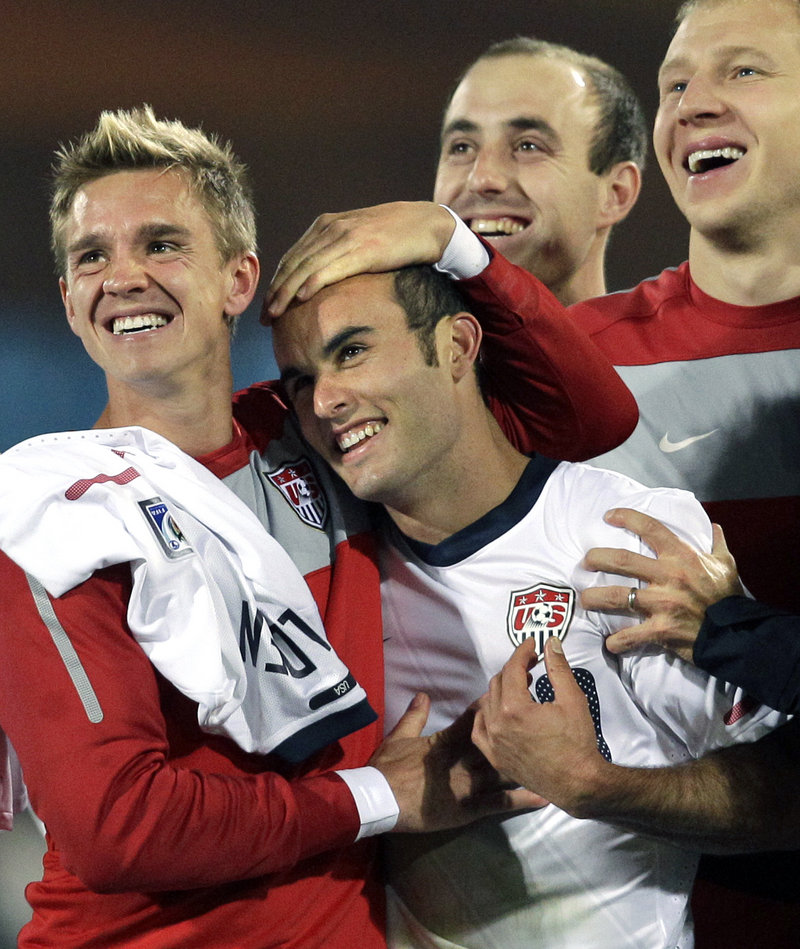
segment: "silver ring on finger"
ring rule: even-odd
[[[638,590],[639,589],[635,587],[631,587],[628,593],[627,600],[627,608],[630,612],[637,613],[637,603],[636,601]]]

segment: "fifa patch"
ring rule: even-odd
[[[193,549],[173,517],[166,503],[159,496],[143,501],[139,501],[138,503],[145,517],[155,534],[164,552],[169,559],[178,559],[192,553]]]
[[[554,635],[564,640],[574,611],[575,591],[571,588],[545,583],[541,583],[525,589],[511,593],[507,618],[507,632],[515,647],[532,636],[536,637],[538,654],[542,654],[545,640]]]
[[[310,462],[303,457],[267,474],[269,480],[281,493],[301,520],[310,526],[319,529],[323,529],[328,513],[327,499],[320,486]]]

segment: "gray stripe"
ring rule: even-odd
[[[800,348],[778,352],[750,353],[640,366],[617,366],[618,372],[633,393],[639,405],[640,421],[632,436],[618,448],[593,460],[592,464],[619,471],[651,487],[661,486],[691,490],[702,502],[757,498],[793,497],[800,493],[800,425]]]
[[[90,722],[95,723],[101,722],[104,716],[98,699],[85,670],[65,630],[58,620],[47,592],[40,582],[30,574],[26,574],[31,591],[40,616],[47,627],[70,676]]]

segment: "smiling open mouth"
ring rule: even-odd
[[[699,150],[689,155],[685,166],[692,174],[703,173],[732,164],[744,156],[746,150],[735,146],[730,146],[722,148]]]
[[[469,219],[468,224],[472,231],[488,238],[509,236],[520,232],[526,228],[530,222],[526,219],[506,216],[499,218],[486,218],[476,217]]]
[[[169,321],[166,317],[155,314],[148,314],[146,315],[128,316],[115,318],[112,323],[112,333],[115,335],[123,335],[134,334],[149,331],[166,325]]]
[[[337,439],[337,445],[342,453],[346,453],[366,440],[381,431],[384,427],[384,423],[379,421],[374,421],[367,424],[361,429],[349,431]]]

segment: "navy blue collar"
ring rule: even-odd
[[[522,519],[531,509],[538,499],[547,480],[559,462],[536,455],[527,464],[516,486],[505,500],[476,521],[435,545],[428,544],[400,535],[414,554],[427,565],[440,567],[449,566],[460,562],[502,535]]]

